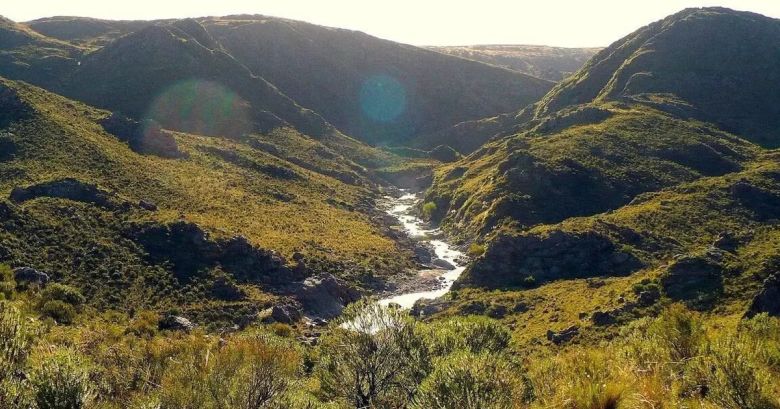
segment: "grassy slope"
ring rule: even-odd
[[[426,200],[436,203],[444,225],[471,235],[484,235],[499,224],[512,223],[527,227],[542,223],[554,223],[570,217],[598,213],[627,204],[639,193],[656,190],[709,175],[728,173],[739,169],[741,163],[755,156],[760,148],[701,122],[680,120],[656,110],[638,105],[605,104],[600,107],[612,113],[608,118],[593,124],[577,125],[547,134],[534,131],[494,141],[463,160],[443,167],[437,171],[434,187],[428,193]]]
[[[539,78],[555,81],[560,81],[579,69],[590,58],[601,49],[597,48],[570,48],[528,45],[475,45],[471,46],[449,46],[427,47],[435,51],[511,69]]]
[[[736,199],[732,187],[738,183],[747,183],[773,193],[780,204],[780,153],[767,153],[748,165],[744,171],[726,175],[706,178],[648,195],[614,211],[587,217],[571,218],[557,224],[539,226],[524,232],[504,230],[497,234],[510,237],[516,235],[547,237],[553,232],[595,232],[605,236],[617,247],[638,257],[646,264],[625,277],[603,277],[600,271],[589,271],[589,278],[559,280],[531,289],[491,289],[468,288],[469,285],[493,287],[494,282],[518,282],[514,277],[523,275],[517,268],[502,268],[506,263],[520,267],[524,259],[502,260],[507,256],[491,246],[461,278],[460,284],[468,286],[452,294],[453,305],[442,315],[450,315],[474,309],[476,303],[485,314],[501,305],[510,312],[502,319],[516,327],[516,339],[525,345],[541,342],[547,329],[560,330],[575,323],[585,328],[582,340],[613,336],[615,329],[594,326],[587,318],[594,310],[606,311],[620,306],[619,296],[629,300],[636,298],[631,286],[645,279],[657,280],[666,276],[670,265],[682,255],[699,256],[711,251],[711,246],[721,233],[728,232],[739,238],[739,245],[732,251],[724,252],[722,263],[725,270],[724,287],[713,306],[708,306],[711,315],[734,321],[742,316],[763,279],[773,272],[780,261],[780,232],[777,208],[771,214],[761,207],[767,204]],[[658,305],[635,312],[638,316],[656,313]],[[636,232],[640,239],[626,240],[624,231]],[[528,311],[512,312],[518,303],[529,307]],[[604,283],[600,286],[590,285],[594,280]],[[695,307],[696,299],[685,300]],[[665,298],[662,302],[671,302],[677,299]],[[586,313],[586,319],[580,318],[580,313]],[[562,277],[570,274],[564,270]]]
[[[121,238],[121,230],[128,223],[147,221],[165,222],[182,218],[199,224],[216,237],[241,234],[260,247],[277,250],[289,258],[296,249],[311,259],[323,259],[337,273],[358,281],[368,268],[379,274],[397,271],[406,265],[397,256],[399,250],[391,240],[382,236],[364,211],[374,194],[365,188],[349,185],[230,140],[177,133],[175,137],[180,149],[189,154],[189,158],[174,160],[136,154],[93,122],[108,114],[22,83],[3,81],[3,86],[17,90],[23,101],[35,110],[30,118],[10,122],[5,129],[16,147],[15,156],[0,163],[0,195],[7,197],[12,188],[68,177],[99,185],[101,189],[117,192],[121,198],[134,203],[142,199],[154,201],[160,208],[155,214],[132,209],[126,212],[102,210],[94,206],[55,199],[42,198],[11,207],[26,220],[16,232],[12,228],[4,232],[4,246],[10,246],[14,265],[22,262],[46,269],[55,269],[66,280],[102,280],[100,274],[115,274],[116,282],[106,279],[109,289],[100,289],[99,281],[87,286],[104,306],[118,300],[107,294],[129,285],[138,291],[123,295],[126,306],[143,299],[146,291],[132,283],[136,276],[156,277],[151,280],[166,281],[162,266],[147,266],[136,248]],[[230,150],[258,163],[288,168],[301,176],[296,180],[282,180],[237,166],[209,153],[204,148]],[[89,265],[70,264],[81,254],[89,254],[88,248],[100,248],[95,263],[111,260],[116,272],[91,271]],[[162,293],[161,298],[189,299],[203,295],[198,288]],[[290,130],[279,130],[273,136],[277,142],[289,138],[290,147],[302,138]],[[29,240],[24,237],[36,230],[54,232],[58,236]],[[331,169],[340,169],[339,156],[330,164],[321,163]],[[170,281],[159,286],[177,286]],[[307,153],[298,160],[307,162]]]
[[[302,105],[315,110],[338,128],[353,136],[375,144],[387,145],[415,143],[417,137],[462,121],[514,110],[536,101],[551,87],[552,83],[507,70],[371,37],[363,33],[323,27],[296,21],[260,16],[231,16],[222,18],[208,18],[201,21],[210,33],[234,56],[256,74],[264,77]],[[370,119],[361,109],[361,92],[369,79],[378,75],[390,76],[399,84],[404,96],[404,109],[397,117],[385,122]],[[424,146],[425,139],[418,142]]]

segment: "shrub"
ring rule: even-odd
[[[134,335],[144,337],[151,337],[157,334],[160,318],[159,314],[153,311],[142,311],[136,314],[135,318],[129,324],[125,332]]]
[[[444,356],[461,350],[476,354],[484,352],[489,353],[498,353],[506,350],[511,339],[511,335],[507,328],[497,321],[481,316],[456,317],[445,321],[429,324],[426,328],[425,334],[432,353],[437,356]]]
[[[428,202],[424,203],[421,210],[422,210],[422,217],[429,220],[433,218],[436,211],[437,211],[437,207],[436,203],[432,202]]]
[[[24,393],[20,380],[15,375],[23,369],[26,363],[30,352],[32,331],[17,309],[4,302],[0,301],[0,408],[23,407],[19,402]]]
[[[72,324],[76,316],[76,310],[71,304],[58,300],[50,300],[44,302],[40,309],[42,314],[55,320],[57,323],[67,325]]]
[[[93,399],[92,383],[89,378],[89,367],[84,359],[73,350],[61,349],[49,354],[42,360],[41,366],[34,370],[31,379],[34,390],[34,399],[38,409],[80,409],[88,407]]]
[[[430,356],[417,324],[402,311],[381,306],[369,300],[363,300],[349,306],[345,311],[341,324],[321,339],[321,359],[316,369],[322,395],[327,399],[350,403],[356,407],[403,407],[413,396],[419,384],[431,370]]]
[[[261,335],[251,334],[229,339],[226,344],[214,352],[212,344],[204,349],[195,349],[187,352],[165,374],[161,382],[160,404],[162,408],[180,409],[213,408],[278,408],[285,407],[286,395],[297,375],[301,365],[301,357],[296,347],[289,343]]]
[[[61,301],[74,307],[78,307],[85,303],[85,298],[78,289],[61,283],[53,283],[46,286],[41,293],[41,296],[44,303],[51,300]]]
[[[674,304],[662,312],[658,319],[653,322],[647,329],[647,334],[650,339],[663,348],[670,363],[681,363],[697,356],[705,338],[705,334],[698,316],[680,304]]]
[[[467,255],[470,257],[475,258],[480,256],[484,254],[486,250],[486,245],[477,243],[471,243],[467,251]]]
[[[524,382],[519,376],[520,370],[503,359],[500,355],[490,354],[475,355],[461,351],[439,363],[429,377],[425,379],[415,397],[411,407],[417,409],[445,409],[452,408],[475,409],[504,409],[515,408],[524,398]]]
[[[700,377],[705,380],[707,389],[706,397],[720,407],[726,409],[754,408],[759,409],[775,409],[780,408],[780,403],[772,398],[772,390],[770,384],[770,374],[756,363],[754,359],[759,346],[744,336],[728,336],[712,343],[697,369]]]
[[[290,325],[282,323],[273,323],[268,326],[271,331],[276,335],[280,337],[287,338],[291,337],[293,334],[293,329]]]

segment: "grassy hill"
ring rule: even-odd
[[[581,68],[601,48],[573,48],[527,45],[474,45],[470,46],[440,46],[427,48],[435,51],[451,55],[482,62],[510,69],[536,77],[553,81],[561,81]]]
[[[465,308],[475,302],[487,305],[502,292],[537,295],[549,303],[570,303],[558,326],[580,325],[579,312],[590,318],[592,311],[613,312],[608,324],[623,323],[647,313],[641,308],[622,308],[613,299],[637,299],[630,289],[646,280],[658,287],[664,300],[736,317],[743,315],[764,279],[776,271],[780,245],[776,236],[780,199],[777,152],[769,149],[778,145],[772,113],[772,88],[776,53],[770,50],[779,22],[758,15],[719,8],[686,10],[634,32],[596,55],[578,73],[559,84],[536,105],[520,112],[484,120],[463,129],[488,129],[496,137],[462,160],[440,167],[426,198],[430,216],[466,243],[474,241],[473,254],[481,254],[457,283],[464,295],[453,294],[449,311]],[[522,312],[516,322],[532,318],[536,334],[543,334],[561,309],[543,314]],[[593,299],[588,301],[563,289],[602,280],[608,284],[603,290],[600,283],[584,293]]]
[[[162,131],[150,138],[170,138],[180,154],[172,158],[134,151],[129,144],[106,132],[100,124],[110,114],[23,83],[2,80],[0,134],[4,154],[0,159],[1,234],[0,259],[14,266],[28,266],[47,271],[54,279],[79,286],[93,305],[121,309],[172,306],[209,306],[217,311],[262,306],[274,292],[275,285],[295,279],[289,269],[251,267],[253,263],[269,260],[266,251],[276,251],[287,265],[295,265],[292,256],[298,251],[314,270],[337,274],[360,286],[372,286],[384,276],[402,272],[407,262],[397,254],[406,252],[382,232],[381,226],[372,220],[375,191],[366,188],[365,175],[355,173],[342,158],[320,143],[289,128],[278,128],[271,134],[253,134],[245,144],[231,139]],[[240,268],[198,259],[212,251],[197,246],[240,249],[230,258],[249,264]],[[210,292],[212,284],[222,279],[240,287],[246,296],[224,301]],[[149,243],[156,232],[166,231],[171,240],[183,240],[179,251],[171,243],[157,259]],[[359,183],[345,183],[333,177],[350,172]],[[154,203],[152,212],[141,202]]]
[[[595,101],[622,99],[653,103],[651,94],[672,94],[691,105],[690,116],[718,124],[725,129],[765,146],[777,147],[779,143],[775,133],[778,128],[777,94],[779,53],[777,39],[780,34],[780,21],[757,14],[720,8],[693,9],[685,10],[642,28],[599,52],[576,74],[562,82],[541,101],[535,110],[535,116],[544,116],[568,106]]]
[[[429,149],[436,147],[416,138],[422,135],[467,120],[514,110],[536,101],[552,86],[549,82],[502,69],[376,38],[359,32],[322,27],[302,22],[259,16],[232,16],[202,20],[203,25],[234,56],[258,75],[263,76],[301,104],[316,111],[344,132],[374,144],[401,145],[415,142]]]
[[[314,110],[342,131],[361,140],[380,145],[407,145],[415,143],[427,149],[438,146],[427,144],[421,136],[463,121],[519,109],[536,101],[552,87],[553,83],[511,71],[375,38],[362,33],[318,26],[302,22],[262,16],[241,16],[197,19],[221,46],[218,52],[228,54],[256,75],[265,79],[302,106]],[[139,40],[138,32],[145,31],[149,35],[150,26],[170,26],[176,22],[168,20],[149,22],[109,21],[69,17],[54,17],[26,23],[29,30],[38,30],[48,36],[94,51],[103,47],[110,48],[116,40],[127,46],[129,39],[119,39],[122,35],[132,34]],[[104,61],[104,71],[112,72],[121,68]],[[156,59],[151,55],[135,55],[143,61]],[[84,89],[77,80],[70,89]],[[176,32],[175,38],[187,38]]]

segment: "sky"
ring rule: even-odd
[[[323,25],[358,30],[382,38],[415,45],[529,44],[575,47],[590,47],[605,46],[640,27],[687,7],[720,6],[752,11],[780,19],[780,0],[731,0],[709,1],[681,0],[451,0],[271,0],[133,0],[129,1],[83,0],[1,0],[0,14],[18,22],[58,15],[71,15],[110,19],[144,19],[177,18],[250,13],[290,18]]]

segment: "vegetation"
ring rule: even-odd
[[[452,318],[428,324],[415,321],[400,311],[362,302],[352,306],[342,321],[330,327],[317,347],[301,346],[292,339],[275,335],[265,328],[256,328],[219,339],[200,332],[177,335],[152,334],[136,335],[126,330],[130,323],[120,315],[93,316],[80,327],[44,326],[20,312],[23,301],[3,302],[0,339],[4,358],[0,378],[4,384],[4,407],[69,408],[156,407],[165,408],[313,408],[354,408],[377,407],[444,408],[455,406],[470,408],[538,408],[547,407],[598,408],[695,406],[733,408],[779,408],[780,321],[763,314],[735,325],[716,325],[677,303],[662,311],[657,318],[642,318],[621,330],[621,336],[597,345],[572,345],[557,351],[539,351],[508,343],[507,329],[493,319]],[[40,329],[44,331],[34,340],[27,335]]]

